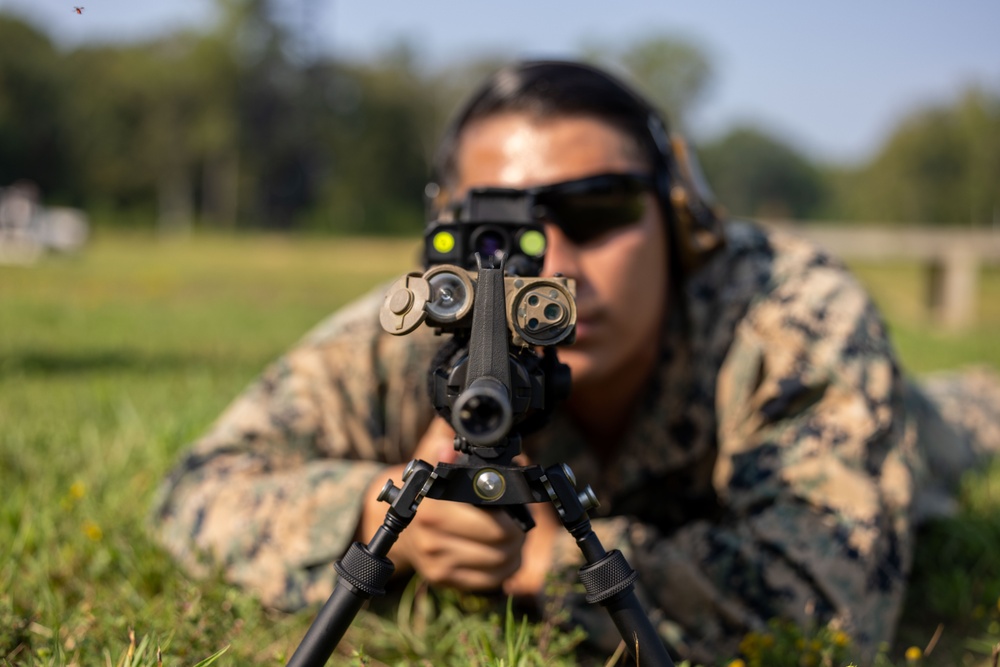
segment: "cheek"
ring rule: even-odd
[[[664,302],[666,292],[667,268],[665,240],[658,222],[652,222],[621,234],[588,257],[587,274],[591,279],[595,291],[606,305],[615,310],[625,310],[634,315],[637,308],[659,310]]]

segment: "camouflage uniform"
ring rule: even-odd
[[[525,442],[526,452],[539,464],[568,462],[582,483],[591,483],[603,505],[591,514],[606,548],[620,547],[641,575],[639,592],[680,654],[706,661],[735,652],[740,637],[777,616],[803,623],[832,621],[855,638],[863,659],[894,632],[910,564],[919,493],[945,490],[973,458],[971,439],[940,418],[938,407],[902,377],[882,321],[860,285],[836,261],[801,241],[736,221],[727,225],[727,247],[685,283],[681,303],[668,317],[656,372],[611,465],[601,465],[567,415],[557,412],[551,425]],[[433,415],[424,388],[429,360],[440,343],[426,327],[399,339],[383,333],[377,321],[383,293],[375,292],[330,318],[263,374],[187,454],[166,482],[154,514],[160,539],[189,569],[221,564],[231,581],[259,592],[266,604],[288,609],[325,600],[334,585],[332,563],[346,549],[356,529],[364,489],[383,466],[406,462]],[[575,569],[582,558],[567,533],[559,537],[555,557],[560,568]],[[577,617],[600,637],[603,611],[582,610]],[[951,472],[930,480],[929,466]]]

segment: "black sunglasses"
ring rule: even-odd
[[[533,216],[541,222],[550,222],[559,227],[569,240],[578,245],[583,245],[598,240],[607,233],[639,222],[645,213],[648,201],[646,194],[654,189],[654,181],[651,175],[640,173],[608,173],[527,189],[526,193],[532,195],[534,201]]]

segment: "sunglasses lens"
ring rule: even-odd
[[[612,231],[635,223],[642,219],[647,207],[646,188],[634,181],[597,183],[592,187],[569,192],[548,192],[541,199],[546,217],[559,226],[570,240],[580,245],[591,242]]]

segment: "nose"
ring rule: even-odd
[[[553,224],[545,224],[545,231],[547,239],[543,270],[543,275],[549,277],[559,274],[569,278],[580,279],[579,249],[565,234],[559,227]]]

